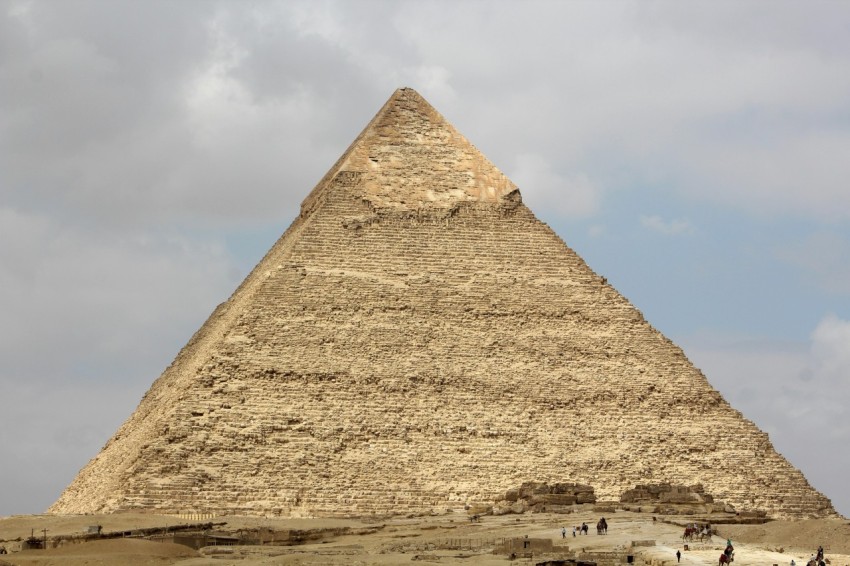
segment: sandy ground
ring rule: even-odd
[[[734,566],[789,565],[792,558],[802,566],[819,544],[823,546],[832,566],[850,566],[850,523],[845,520],[777,521],[761,525],[715,525],[720,533],[711,543],[689,542],[687,552],[681,539],[681,517],[664,517],[620,511],[605,515],[609,523],[609,534],[572,537],[570,526],[584,522],[594,526],[600,514],[590,511],[568,515],[536,514],[485,517],[473,524],[461,513],[430,517],[373,520],[273,519],[233,517],[217,518],[212,521],[228,523],[221,530],[267,527],[281,531],[289,529],[322,530],[319,541],[293,546],[262,546],[206,547],[197,551],[182,545],[131,538],[100,540],[45,550],[27,550],[0,556],[0,565],[66,566],[170,566],[258,566],[308,564],[383,565],[404,564],[509,564],[508,556],[492,554],[493,545],[506,538],[521,537],[552,539],[555,553],[514,560],[513,564],[535,564],[549,558],[569,558],[568,552],[626,552],[633,541],[654,541],[652,545],[633,548],[636,565],[675,566],[677,549],[682,551],[682,566],[707,566],[716,564],[728,536],[736,548]],[[51,537],[84,533],[89,525],[102,525],[104,532],[171,526],[188,522],[174,517],[134,514],[89,516],[19,516],[0,519],[0,543],[13,551],[31,534]],[[360,534],[335,535],[329,530],[347,527]],[[561,538],[561,526],[568,527],[567,538]]]

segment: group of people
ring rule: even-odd
[[[685,533],[684,538],[691,538],[699,536],[701,539],[706,537],[710,538],[712,531],[711,525],[709,523],[701,524],[694,522],[685,525]]]
[[[583,534],[588,535],[589,528],[585,521],[579,526],[573,526],[572,533],[573,537],[575,537],[579,534]],[[561,534],[562,534],[562,538],[566,538],[567,531],[566,527],[562,527]]]

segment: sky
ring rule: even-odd
[[[0,486],[0,515],[42,513],[133,411],[145,392],[219,303],[224,301],[294,219],[304,198],[397,87],[414,87],[519,187],[527,205],[684,352],[731,404],[770,436],[773,445],[846,515],[850,515],[850,418],[850,4],[842,1],[654,2],[301,1],[0,1]]]

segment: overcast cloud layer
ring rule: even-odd
[[[686,353],[733,405],[771,435],[774,445],[847,515],[850,511],[846,474],[850,462],[850,193],[850,5],[844,2],[159,2],[5,1],[0,1],[0,386],[4,400],[0,418],[0,515],[42,512],[134,409],[142,395],[218,303],[223,302],[292,220],[302,199],[398,86],[415,87],[520,187],[527,204]]]

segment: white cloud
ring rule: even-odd
[[[515,167],[508,175],[521,190],[523,197],[532,209],[543,210],[552,210],[563,217],[586,217],[596,212],[600,198],[598,189],[585,174],[561,174],[553,170],[549,162],[539,155],[529,154],[517,155]]]
[[[177,353],[175,343],[187,339],[195,328],[235,286],[231,278],[231,261],[222,246],[192,239],[177,233],[127,233],[118,238],[96,230],[57,224],[47,217],[0,207],[0,261],[4,267],[0,270],[2,323],[0,327],[0,357],[6,370],[21,374],[22,379],[37,375],[40,380],[53,381],[92,375],[104,379],[123,379],[140,366],[157,373],[162,367],[150,368],[151,362],[162,364]]]
[[[695,229],[689,221],[680,219],[675,219],[668,221],[663,220],[660,216],[656,215],[646,216],[642,215],[640,218],[640,224],[644,227],[653,231],[666,235],[693,234]]]
[[[588,235],[593,238],[598,238],[603,236],[607,234],[608,228],[604,225],[599,224],[595,224],[588,228]]]
[[[815,379],[821,380],[816,385],[825,392],[834,391],[829,399],[841,401],[842,405],[838,410],[846,411],[847,404],[850,400],[850,321],[843,320],[832,314],[822,319],[812,334],[811,361],[811,371]]]
[[[837,131],[830,127],[824,127],[815,131],[803,131],[807,126],[786,123],[783,117],[777,116],[764,125],[751,127],[745,132],[731,132],[720,139],[685,139],[677,159],[683,168],[681,173],[694,176],[698,183],[680,179],[687,191],[703,191],[710,199],[764,216],[780,213],[834,221],[850,219],[850,191],[846,191],[846,180],[850,174],[850,131]],[[759,127],[764,128],[764,136],[771,139],[742,139],[737,136],[752,136]],[[789,107],[785,112],[794,112],[795,108]]]
[[[801,277],[815,287],[836,294],[850,294],[850,242],[834,231],[822,229],[800,241],[773,250],[775,257],[798,268]]]
[[[327,133],[346,122],[326,110],[339,91],[317,93],[309,75],[337,64],[345,69],[344,54],[312,37],[289,34],[286,19],[265,44],[249,33],[253,19],[243,22],[232,13],[216,11],[214,5],[185,3],[168,9],[126,10],[116,1],[100,10],[65,13],[63,5],[36,5],[28,14],[29,28],[25,34],[16,20],[0,20],[0,34],[19,39],[0,51],[0,80],[12,86],[0,99],[0,178],[6,203],[25,208],[64,207],[62,214],[85,216],[90,224],[151,228],[161,222],[189,218],[218,225],[244,223],[246,219],[292,217],[300,201],[348,143]],[[141,29],[157,29],[157,43],[139,35]],[[284,54],[284,68],[267,59],[270,53]]]

